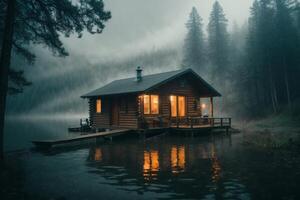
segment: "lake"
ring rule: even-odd
[[[5,132],[5,146],[9,157],[16,159],[21,172],[20,179],[22,191],[34,199],[68,199],[72,200],[91,199],[221,199],[300,199],[300,156],[299,152],[280,150],[271,150],[243,145],[243,133],[235,134],[228,136],[223,134],[200,136],[169,135],[165,134],[146,139],[125,138],[112,141],[84,144],[74,147],[60,148],[42,152],[34,150],[30,141],[34,139],[44,139],[70,137],[75,133],[67,133],[67,126],[78,124],[76,120],[29,120],[7,121]]]

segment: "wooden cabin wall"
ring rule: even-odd
[[[120,102],[119,123],[119,127],[124,128],[132,129],[136,129],[138,125],[137,114],[138,109],[137,100],[137,96],[135,95],[124,95],[120,97],[119,96]]]
[[[96,102],[97,98],[92,98],[89,100],[90,110],[90,120],[92,127],[97,128],[117,128],[136,129],[137,127],[138,122],[137,117],[137,96],[135,95],[124,95],[120,96],[104,97],[100,98],[102,101],[102,113],[96,113]],[[117,106],[116,110],[118,110],[116,118],[118,119],[116,124],[112,124],[111,119],[112,121],[112,106]]]
[[[89,111],[91,126],[94,128],[110,128],[110,116],[109,103],[108,99],[104,98],[100,99],[102,100],[102,113],[96,113],[96,102],[97,98],[90,98],[89,101],[89,107],[90,107]]]
[[[186,116],[199,116],[201,115],[201,111],[199,102],[199,98],[201,91],[201,89],[194,86],[188,76],[183,76],[183,77],[176,79],[173,80],[169,82],[154,90],[152,92],[157,93],[161,96],[163,109],[163,115],[168,115],[170,116],[171,109],[170,104],[170,95],[185,96],[186,98]]]
[[[153,119],[158,116],[162,116],[165,118],[170,118],[171,113],[170,96],[171,95],[185,96],[186,98],[186,117],[191,116],[201,116],[201,110],[199,100],[200,95],[201,91],[200,88],[196,88],[188,78],[188,77],[183,76],[182,78],[179,78],[169,82],[147,93],[150,94],[155,94],[159,95],[159,99],[160,113],[157,115],[143,115],[150,127],[153,125]]]

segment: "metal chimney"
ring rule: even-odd
[[[142,80],[142,70],[140,66],[138,66],[136,70],[136,81],[139,82]]]

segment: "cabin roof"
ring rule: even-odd
[[[221,96],[221,94],[209,84],[199,76],[196,72],[191,69],[183,69],[161,73],[148,75],[143,76],[141,81],[136,81],[135,77],[117,80],[113,81],[102,87],[92,91],[80,97],[85,98],[89,98],[99,96],[115,95],[120,94],[133,93],[146,92],[159,86],[165,83],[181,76],[188,73],[192,73],[198,80],[200,84],[204,85],[209,92],[210,96]]]

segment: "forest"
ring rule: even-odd
[[[212,81],[222,92],[224,100],[223,105],[223,109],[228,112],[233,109],[242,117],[253,118],[264,116],[273,113],[277,113],[288,110],[292,111],[296,109],[299,103],[300,52],[299,45],[300,24],[299,11],[299,2],[295,1],[279,0],[255,0],[251,8],[251,14],[248,21],[247,26],[240,27],[234,26],[232,32],[227,31],[228,22],[226,15],[218,1],[214,4],[207,27],[208,36],[204,37],[204,30],[205,26],[201,23],[201,18],[194,7],[191,13],[189,21],[186,24],[188,32],[185,42],[184,53],[184,66],[192,66],[199,71],[206,71]]]
[[[300,136],[300,0],[188,0],[31,0],[0,0],[0,199],[42,199],[60,200],[69,199],[207,199],[300,199]],[[82,96],[113,81],[134,76],[134,81],[130,79],[113,84],[116,89],[114,93],[96,93],[83,100]],[[159,79],[150,76],[140,79],[139,65],[142,69],[142,75],[191,68],[210,84],[194,79],[191,70],[167,73]],[[160,93],[153,86],[164,84]],[[116,90],[121,88],[138,87],[134,90]],[[209,92],[210,85],[218,91]],[[209,97],[198,100],[200,95]]]
[[[136,65],[142,65],[146,74],[188,67],[192,68],[216,87],[223,95],[222,99],[217,100],[220,107],[219,111],[220,115],[228,115],[241,118],[251,119],[288,111],[299,113],[299,103],[300,91],[299,87],[300,67],[300,47],[299,43],[300,27],[300,19],[299,2],[295,0],[255,0],[250,9],[250,17],[242,26],[228,20],[220,2],[215,2],[211,10],[208,23],[204,24],[200,13],[193,7],[186,23],[186,34],[182,45],[153,49],[146,52],[140,52],[135,55],[124,59],[104,61],[100,63],[92,63],[86,58],[79,58],[75,55],[57,59],[50,59],[46,51],[42,50],[37,46],[35,50],[41,59],[36,61],[35,66],[31,67],[31,63],[24,64],[24,57],[16,52],[12,61],[12,68],[16,71],[10,78],[10,94],[7,107],[8,114],[21,113],[61,113],[62,109],[66,113],[85,113],[88,104],[79,98],[84,92],[98,87],[115,79],[124,77],[133,76]],[[24,74],[21,79],[13,78]],[[233,24],[231,29],[229,24]],[[47,68],[48,73],[44,73]]]

